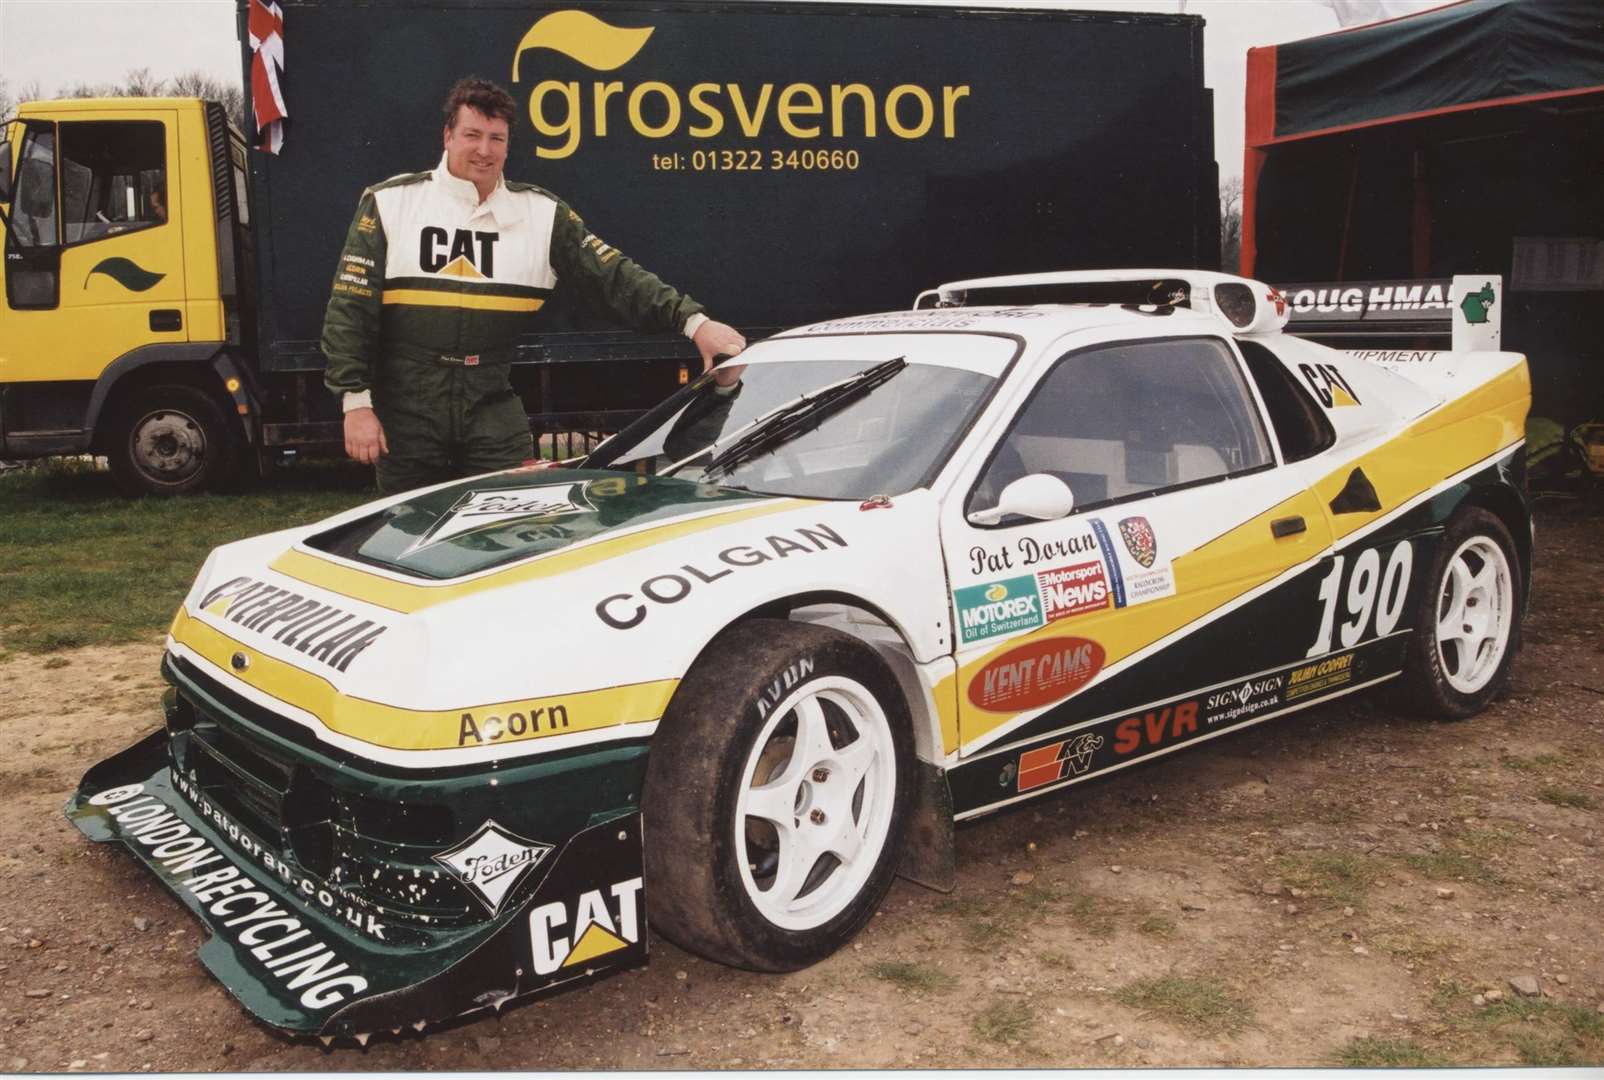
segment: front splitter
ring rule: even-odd
[[[359,1035],[406,1026],[420,1027],[529,995],[545,994],[645,962],[647,953],[639,813],[628,813],[588,827],[563,844],[537,889],[480,924],[425,933],[428,944],[391,945],[373,919],[341,917],[337,898],[298,882],[268,844],[230,820],[185,778],[173,776],[166,748],[167,732],[159,731],[89,769],[65,810],[70,821],[94,842],[119,841],[209,929],[211,936],[199,950],[199,959],[254,1017],[285,1032],[304,1035]],[[319,894],[336,903],[320,907]]]

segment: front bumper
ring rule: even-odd
[[[641,863],[641,819],[632,794],[619,797],[645,756],[618,749],[533,766],[427,778],[384,777],[280,743],[264,728],[228,710],[209,689],[167,666],[180,696],[169,704],[169,726],[88,770],[65,813],[90,840],[121,841],[212,933],[199,959],[256,1018],[292,1034],[351,1035],[435,1022],[645,963],[647,949]],[[394,800],[389,820],[375,820],[383,799]]]

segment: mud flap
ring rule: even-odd
[[[446,1019],[529,995],[545,994],[645,962],[647,949],[639,813],[626,814],[582,830],[563,844],[537,889],[491,918],[468,925],[422,929],[409,920],[404,946],[388,939],[384,921],[344,903],[331,886],[296,879],[275,848],[228,818],[169,768],[166,731],[159,731],[88,770],[65,810],[69,820],[92,841],[121,841],[211,932],[199,959],[255,1018],[291,1034],[354,1035]]]
[[[952,798],[945,771],[940,766],[921,760],[917,762],[915,792],[905,840],[906,850],[898,869],[900,876],[938,892],[949,893],[955,889],[957,878]]]

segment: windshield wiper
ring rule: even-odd
[[[867,394],[899,373],[908,365],[904,357],[899,357],[875,365],[818,391],[804,395],[772,411],[739,438],[712,458],[704,469],[704,477],[718,472],[729,473],[739,464],[755,457],[817,426],[834,410]]]

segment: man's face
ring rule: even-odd
[[[482,197],[492,191],[501,176],[508,151],[509,125],[505,119],[487,117],[467,104],[458,108],[455,125],[444,129],[444,144],[448,169],[453,176],[474,182]]]

